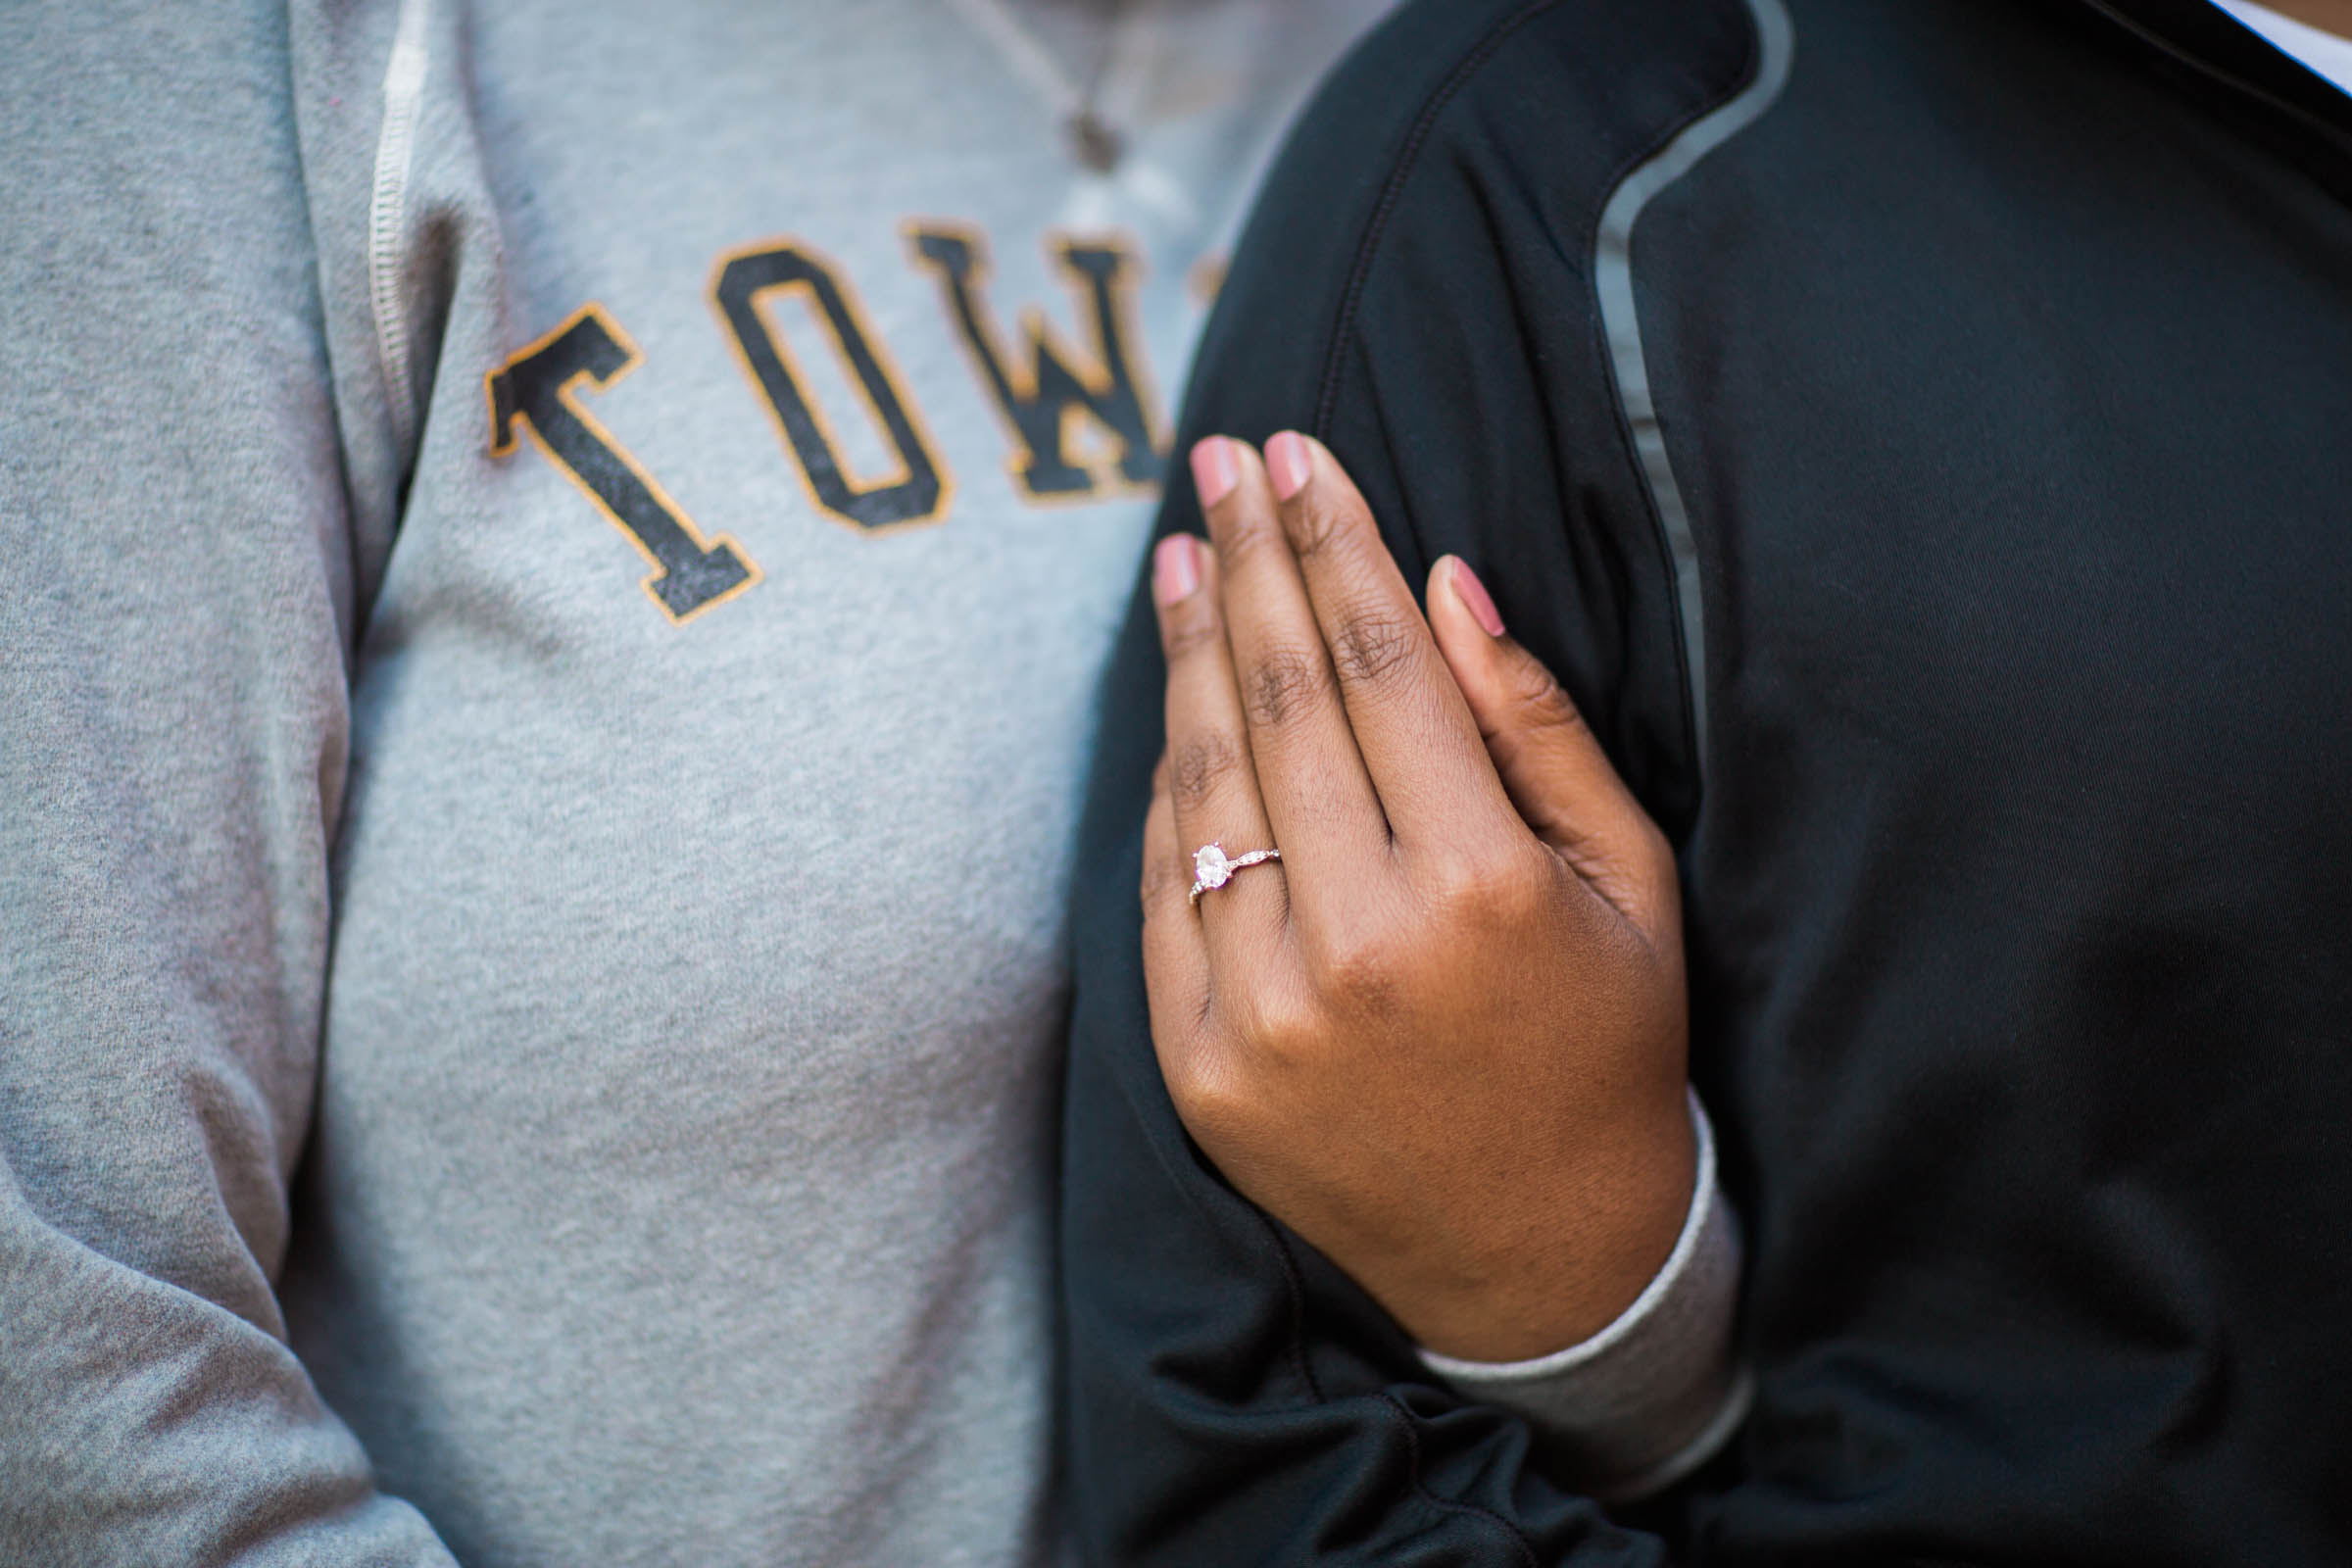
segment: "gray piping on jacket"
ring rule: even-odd
[[[1705,640],[1698,562],[1690,520],[1673,469],[1651,395],[1634,292],[1631,246],[1635,226],[1647,203],[1718,147],[1758,120],[1780,96],[1788,77],[1793,50],[1793,29],[1781,0],[1744,0],[1757,33],[1758,61],[1753,78],[1737,95],[1690,123],[1624,177],[1605,204],[1599,223],[1594,268],[1598,304],[1616,380],[1641,468],[1672,554],[1698,766],[1703,780],[1707,729]]]

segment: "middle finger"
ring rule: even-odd
[[[1332,655],[1352,734],[1396,844],[1408,857],[1420,846],[1455,843],[1466,834],[1513,832],[1520,827],[1468,706],[1359,491],[1326,449],[1296,432],[1281,432],[1266,444],[1270,477],[1280,477],[1278,513],[1300,570],[1311,612]]]
[[[1195,475],[1221,567],[1227,634],[1256,776],[1268,818],[1286,853],[1315,874],[1292,876],[1292,899],[1311,917],[1314,886],[1359,890],[1386,860],[1390,842],[1388,826],[1342,703],[1333,667],[1257,453],[1244,442],[1212,436],[1194,449]]]

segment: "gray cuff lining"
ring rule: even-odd
[[[1472,1362],[1422,1350],[1424,1362],[1459,1394],[1527,1416],[1574,1463],[1582,1482],[1603,1500],[1626,1500],[1653,1493],[1688,1474],[1720,1449],[1742,1420],[1753,1393],[1750,1378],[1733,1361],[1732,1343],[1743,1252],[1736,1215],[1719,1192],[1712,1126],[1694,1093],[1689,1102],[1699,1152],[1690,1211],[1666,1263],[1635,1301],[1606,1327],[1583,1342],[1540,1358],[1510,1363]]]

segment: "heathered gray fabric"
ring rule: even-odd
[[[1098,668],[1135,575],[1149,490],[1032,504],[1014,486],[1009,434],[900,225],[917,218],[971,223],[992,251],[987,307],[1006,355],[1030,363],[1016,312],[1036,304],[1081,368],[1096,345],[1045,235],[1117,227],[1149,265],[1132,317],[1161,429],[1199,318],[1185,274],[1217,242],[1283,114],[1382,0],[1134,0],[1103,92],[1135,141],[1120,179],[1081,177],[1041,96],[940,0],[412,0],[413,141],[384,145],[392,2],[0,7],[0,1563],[33,1564],[1001,1565],[1051,1558],[1049,1196],[1066,857]],[[722,259],[782,235],[806,241],[853,293],[954,486],[936,521],[870,535],[820,512],[710,298]],[[675,625],[641,587],[648,564],[525,432],[494,456],[484,375],[593,302],[643,355],[627,377],[576,397],[694,522],[758,563],[759,584]],[[822,336],[790,299],[773,306],[856,474],[890,466]],[[1044,37],[1096,37],[1059,7]]]
[[[988,245],[993,344],[1033,384],[1024,304],[1043,305],[1065,362],[1091,376],[1099,345],[1043,239],[1116,232],[1144,265],[1127,349],[1163,423],[1201,308],[1186,276],[1228,237],[1268,141],[1317,72],[1386,0],[1127,0],[1115,51],[1081,0],[1018,0],[1132,143],[1114,179],[1078,174],[1046,96],[944,0],[263,4],[1,10],[0,372],[0,1563],[15,1564],[1012,1564],[1051,1561],[1049,1202],[1064,864],[1096,673],[1130,584],[1151,502],[1078,416],[1100,482],[1080,498],[1024,499],[1006,422],[902,225],[953,220]],[[712,306],[720,266],[788,235],[830,263],[949,483],[935,518],[871,534],[823,512]],[[573,398],[699,529],[758,563],[759,582],[675,625],[642,587],[648,563],[525,429],[496,452],[485,376],[590,305],[640,358]],[[1582,1352],[1556,1389],[1521,1368],[1451,1370],[1613,1453],[1657,1438],[1656,1398],[1718,1365],[1737,1266],[1653,1286],[1640,1378]],[[783,306],[776,323],[854,477],[894,466],[826,338]]]

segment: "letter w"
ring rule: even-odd
[[[1019,446],[1012,471],[1031,497],[1075,498],[1160,479],[1165,456],[1154,433],[1147,368],[1128,340],[1129,302],[1140,263],[1116,241],[1080,242],[1064,238],[1049,242],[1049,252],[1067,274],[1091,328],[1096,356],[1091,364],[1061,345],[1043,312],[1032,306],[1021,314],[1024,366],[1007,359],[981,299],[989,270],[986,243],[975,230],[941,223],[910,224],[908,236],[919,262],[937,270],[950,315]],[[1097,471],[1071,451],[1073,416],[1086,415],[1110,440],[1116,476]]]

